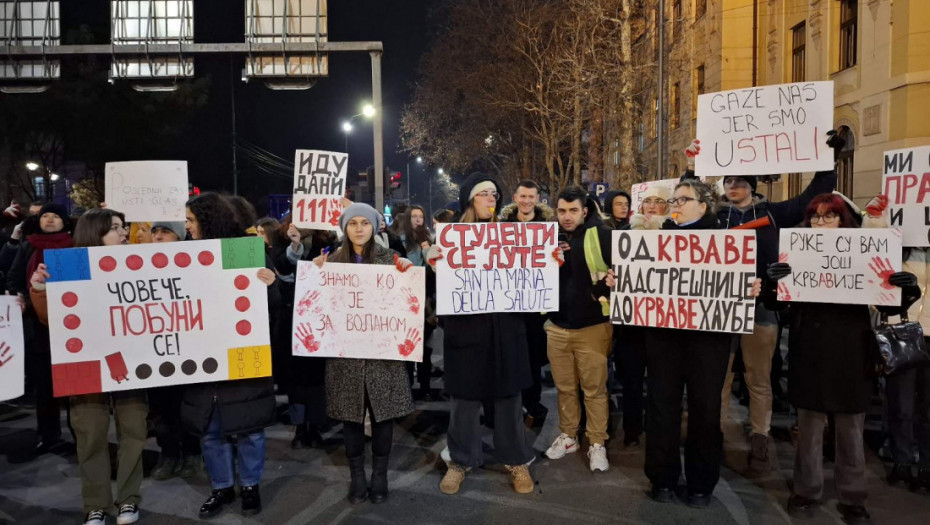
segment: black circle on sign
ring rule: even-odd
[[[189,376],[195,373],[197,369],[196,363],[192,360],[186,360],[181,364],[181,369],[184,374]]]
[[[209,374],[215,373],[218,368],[218,364],[215,358],[208,358],[204,360],[202,369]]]
[[[146,364],[139,364],[136,369],[136,377],[143,380],[148,379],[152,374],[152,369],[150,365]]]
[[[176,369],[174,364],[170,362],[163,362],[159,367],[159,372],[162,376],[167,378],[174,374]]]

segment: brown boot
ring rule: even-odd
[[[505,465],[505,468],[510,472],[514,490],[518,493],[523,494],[533,493],[534,488],[534,483],[528,469],[528,465],[521,465],[515,466]]]
[[[772,468],[768,455],[769,437],[765,435],[755,433],[750,435],[750,451],[748,459],[748,467],[751,474],[763,476],[769,474]]]
[[[470,469],[452,462],[447,462],[448,469],[439,486],[442,493],[452,495],[458,492],[465,477],[466,472]]]

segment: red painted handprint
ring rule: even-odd
[[[881,281],[882,288],[888,289],[892,289],[895,287],[889,283],[889,278],[895,272],[888,257],[883,260],[879,257],[873,257],[872,261],[869,263],[869,267],[878,277]]]
[[[7,343],[3,342],[0,345],[0,368],[12,359],[13,355],[11,351],[11,347]]]
[[[319,291],[310,291],[298,302],[297,309],[297,313],[301,316],[305,315],[314,308],[314,304],[320,297]]]
[[[403,356],[409,356],[414,351],[416,347],[422,340],[418,329],[410,329],[407,333],[406,339],[403,344],[398,345],[398,351]]]
[[[778,290],[779,300],[784,301],[790,301],[792,298],[790,294],[786,283],[783,282],[778,284]]]
[[[335,226],[339,226],[339,218],[341,217],[342,211],[339,209],[340,203],[338,199],[332,199],[331,203],[333,210],[331,217],[329,221],[331,225]]]
[[[401,289],[406,295],[407,303],[411,312],[415,314],[418,314],[420,310],[420,305],[419,300],[413,293],[411,289],[405,287]]]
[[[297,328],[296,334],[299,339],[306,350],[310,353],[317,352],[320,348],[320,342],[315,339],[312,328],[309,323],[301,323]]]
[[[778,257],[778,262],[782,262],[783,263],[788,261],[788,254],[783,252],[784,253],[780,253]]]

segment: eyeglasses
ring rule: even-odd
[[[812,224],[822,222],[826,224],[832,224],[837,221],[838,215],[832,212],[827,213],[823,215],[815,214],[810,217],[810,221]]]
[[[642,204],[647,205],[663,205],[667,204],[667,201],[663,199],[657,198],[649,198],[644,200],[643,200]]]
[[[669,199],[668,202],[671,206],[675,206],[680,207],[691,201],[696,201],[697,199],[685,196],[681,196],[681,197]]]
[[[480,196],[484,198],[492,198],[496,200],[499,198],[499,194],[495,191],[486,190],[476,194],[476,196]]]

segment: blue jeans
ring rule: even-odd
[[[207,431],[202,440],[202,450],[206,469],[210,477],[212,489],[222,489],[234,487],[236,478],[235,459],[233,453],[233,444],[220,433],[220,418],[218,410],[214,410]],[[266,443],[264,430],[252,433],[236,435],[237,443],[240,486],[246,486],[259,485],[262,475],[266,451]]]

